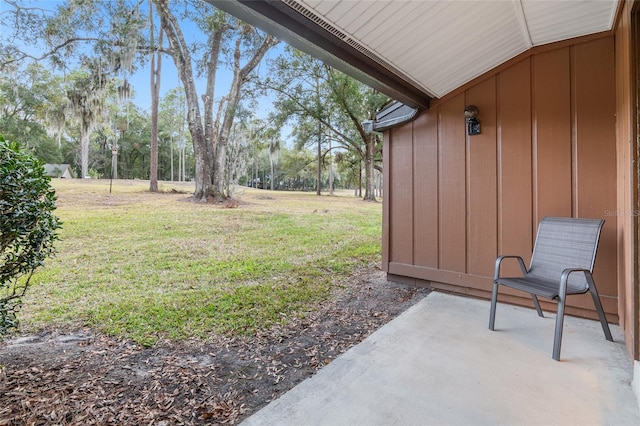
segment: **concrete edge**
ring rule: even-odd
[[[639,409],[640,407],[640,361],[634,360],[633,363],[633,371],[632,388],[635,394],[638,404]]]

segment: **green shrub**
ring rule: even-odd
[[[20,147],[19,143],[7,142],[0,134],[0,336],[7,334],[10,329],[18,327],[17,314],[21,305],[21,300],[30,284],[31,277],[36,269],[43,264],[44,260],[54,253],[54,242],[57,238],[57,230],[60,226],[60,221],[53,213],[56,199],[55,192],[50,185],[50,179],[45,173],[43,164]]]

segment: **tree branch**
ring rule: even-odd
[[[0,65],[5,66],[21,61],[27,58],[32,59],[36,61],[40,61],[49,57],[71,44],[78,42],[96,42],[101,40],[97,38],[90,38],[78,37],[76,38],[72,38],[59,45],[54,47],[49,51],[45,53],[40,57],[28,54],[24,52],[20,51],[21,55],[20,57],[6,61],[1,64]]]

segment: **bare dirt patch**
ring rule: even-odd
[[[253,337],[215,336],[206,342],[200,341],[163,342],[152,348],[145,348],[128,341],[120,340],[88,330],[61,333],[50,331],[35,335],[19,337],[0,343],[0,425],[45,424],[123,424],[188,425],[237,423],[287,391],[424,297],[429,291],[387,281],[382,271],[370,271],[356,276],[347,284],[305,317],[292,319],[287,325],[274,327]]]

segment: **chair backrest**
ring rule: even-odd
[[[550,217],[544,217],[540,223],[533,252],[528,276],[559,282],[562,271],[568,268],[588,269],[592,273],[594,265],[599,238],[604,220]],[[568,293],[579,293],[587,291],[588,285],[584,274],[571,274],[568,284]]]

